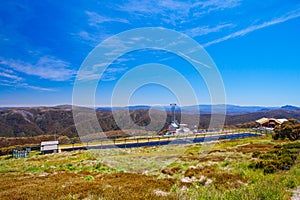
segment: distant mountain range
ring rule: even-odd
[[[51,134],[65,135],[69,137],[77,137],[77,132],[74,123],[72,109],[72,105],[60,105],[62,106],[47,107],[43,106],[39,107],[5,108],[0,108],[0,137],[16,137],[33,136]],[[300,108],[290,105],[279,107],[242,106],[226,105],[227,111],[225,125],[229,126],[243,123],[252,122],[263,117],[288,118],[295,118],[300,120]],[[113,109],[120,116],[124,118],[125,120],[123,124],[127,123],[125,117],[129,109],[131,118],[137,125],[144,126],[150,123],[154,129],[160,127],[163,122],[165,129],[171,120],[170,106],[160,107],[140,106],[131,106],[127,107],[118,107]],[[202,128],[207,128],[210,122],[212,105],[201,105],[199,106],[189,106],[177,107],[176,113],[177,119],[184,118],[189,125],[197,125],[200,116],[200,122],[198,126]],[[120,130],[115,121],[111,108],[105,107],[100,107],[96,109],[96,115],[101,126],[104,131],[115,131]],[[214,114],[219,115],[221,110],[224,106],[220,105],[216,105]],[[151,120],[149,116],[149,110],[151,107]],[[196,111],[199,107],[200,114]],[[92,109],[90,108],[80,108],[83,109]]]
[[[180,112],[184,114],[198,114],[199,112],[202,114],[210,114],[212,110],[212,107],[214,107],[214,114],[223,113],[224,109],[226,110],[226,114],[229,115],[237,115],[258,112],[262,112],[274,110],[283,110],[300,111],[300,107],[293,106],[291,105],[287,105],[280,107],[257,106],[241,106],[228,104],[226,105],[201,105],[185,106],[181,106],[183,107],[176,106],[176,112]],[[114,111],[129,110],[131,111],[143,109],[151,109],[161,111],[170,112],[171,109],[170,106],[154,106],[154,107],[147,105],[132,105],[134,106],[114,107],[96,107],[97,112],[98,111]],[[40,107],[31,107],[32,108],[49,108],[56,109],[69,110],[73,109],[71,105],[58,105],[60,106],[48,107],[44,106]],[[22,108],[26,109],[31,108],[29,107],[0,107],[0,110],[18,109]]]
[[[232,105],[229,104],[225,105],[200,105],[176,107],[176,111],[181,111],[181,113],[186,114],[198,114],[199,112],[202,114],[210,114],[212,111],[212,107],[214,107],[214,113],[217,114],[224,113],[224,109],[226,110],[226,114],[229,115],[237,115],[251,113],[257,112],[261,112],[275,110],[290,110],[299,111],[300,109],[299,107],[288,105],[280,107],[274,107],[252,106],[244,106]],[[96,110],[101,111],[110,111],[115,110],[113,111],[128,110],[150,109],[151,109],[170,112],[170,106],[154,107],[143,105],[136,105],[136,106],[114,107],[115,108],[105,107],[97,107]]]

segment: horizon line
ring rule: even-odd
[[[109,105],[97,105],[91,106],[83,105],[63,104],[31,104],[33,105],[27,104],[23,104],[25,105],[0,105],[0,108],[20,108],[25,107],[25,108],[44,107],[49,107],[68,106],[74,106],[92,108],[92,107],[97,108],[106,107],[104,108],[110,107],[110,108],[115,107],[119,107],[138,106],[144,106],[155,107],[164,106],[168,106],[171,104],[160,104],[162,105],[157,104],[153,105],[147,104],[140,104],[120,105],[113,106]],[[176,105],[180,107],[199,106],[210,106],[215,105],[215,106],[219,105],[232,106],[251,107],[276,107],[280,108],[285,106],[289,106],[300,107],[300,105],[291,104],[277,105],[255,105],[229,104],[231,103],[225,104],[210,104],[204,103],[206,104],[188,105],[183,105],[179,106],[178,104]]]

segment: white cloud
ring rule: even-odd
[[[0,76],[6,78],[14,80],[12,81],[16,80],[14,81],[20,81],[24,79],[20,77],[13,74],[8,73],[4,72],[0,72]]]
[[[26,83],[21,83],[16,86],[20,87],[27,88],[29,89],[41,91],[47,91],[51,92],[55,91],[55,90],[51,88],[47,88],[35,86],[30,85]]]
[[[188,14],[190,10],[190,9],[195,5],[188,2],[184,2],[171,0],[167,0],[163,1],[160,1],[156,4],[154,4],[154,7],[159,6],[163,9],[165,9],[173,11],[177,11],[179,13],[184,14]]]
[[[118,78],[118,73],[126,71],[129,68],[125,67],[109,67],[111,68],[107,68],[103,74],[102,73],[101,81],[105,81],[105,82],[117,80]]]
[[[80,31],[75,33],[70,33],[71,37],[73,37],[75,39],[80,41],[81,42],[85,43],[90,46],[93,47],[94,47],[100,44],[100,42],[106,39],[112,35],[110,34],[103,33],[103,30],[100,30],[100,29],[96,31],[90,31],[90,32],[83,30]]]
[[[285,15],[267,22],[265,22],[261,24],[250,26],[246,28],[230,34],[226,36],[209,42],[203,45],[205,47],[209,46],[213,44],[219,43],[230,39],[238,37],[243,36],[249,33],[263,28],[268,27],[273,25],[282,23],[292,19],[300,17],[300,9],[298,9]]]
[[[193,37],[201,36],[209,34],[209,33],[218,32],[223,29],[225,28],[235,26],[232,24],[224,24],[220,25],[213,27],[206,26],[193,28],[193,29],[186,30],[185,33],[190,36]]]
[[[183,54],[185,53],[179,52],[179,56],[180,55],[185,58],[193,62],[201,65],[207,68],[211,68],[212,67],[204,63],[199,60],[196,60],[187,55]]]
[[[96,27],[100,24],[107,22],[116,22],[125,23],[129,23],[128,20],[119,18],[114,18],[102,16],[94,12],[87,11],[85,12],[89,17],[89,25],[92,26],[96,26]]]
[[[102,78],[101,76],[101,81],[103,81],[107,82],[116,80],[118,78],[115,76],[103,76]]]
[[[55,91],[54,89],[41,87],[31,85],[25,82],[24,78],[20,77],[21,76],[16,75],[16,72],[10,69],[8,69],[0,67],[0,77],[2,77],[2,79],[0,79],[0,85],[2,86],[20,88],[25,88],[42,91]],[[4,64],[5,62],[0,57],[0,64]]]
[[[124,12],[130,13],[130,15],[134,14],[136,18],[146,18],[150,17],[153,18],[157,16],[158,16],[161,21],[167,24],[171,24],[175,26],[175,25],[183,22],[184,21],[190,20],[188,18],[190,11],[191,8],[193,8],[193,4],[188,2],[169,0],[160,1],[160,0],[131,0],[127,2],[118,6],[117,9]]]
[[[126,68],[128,67],[114,67],[112,68],[107,68],[105,71],[105,73],[112,74],[122,72],[128,69]]]
[[[82,30],[78,32],[69,34],[72,35],[75,39],[79,39],[82,40],[86,42],[91,46],[93,47],[97,46],[100,42],[107,38],[111,36],[111,34],[106,33],[104,28],[100,26],[100,25],[107,22],[115,22],[124,23],[128,24],[130,22],[126,19],[109,17],[100,15],[98,13],[89,11],[85,11],[85,13],[88,17],[88,24],[90,27],[94,27],[97,29],[93,31]]]
[[[223,10],[228,8],[232,8],[236,7],[240,5],[240,0],[208,0],[206,1],[198,2],[193,5],[195,7],[200,7],[200,11],[195,15],[197,16],[209,13],[213,11]]]
[[[31,75],[37,76],[44,79],[47,79],[55,81],[64,81],[69,79],[72,78],[75,73],[75,71],[68,68],[70,64],[68,62],[49,56],[42,56],[37,62],[33,64],[28,62],[24,62],[19,60],[9,59],[5,59],[0,57],[0,64],[8,67],[16,71]]]
[[[165,1],[157,0],[151,0],[153,1],[145,0],[131,0],[126,3],[121,5],[117,9],[125,12],[134,13],[140,16],[144,14],[148,15],[151,14],[151,15],[156,14],[160,14],[166,18],[161,20],[165,21],[174,22],[174,20],[186,20],[190,21],[192,19],[188,16],[193,10],[193,16],[198,16],[217,10],[223,10],[227,8],[232,8],[237,6],[240,4],[240,0],[209,0],[198,2],[189,2],[170,0],[163,0]]]
[[[109,65],[111,63],[101,63],[93,66],[92,69],[87,69],[80,71],[80,72],[77,77],[78,80],[83,80],[88,81],[93,80],[97,80],[101,78],[102,81],[109,81],[116,80],[117,78],[118,73],[122,72],[128,69],[127,67],[112,67],[106,68],[104,72],[102,73],[103,68]],[[99,69],[100,68],[102,69]]]
[[[78,80],[83,81],[98,80],[101,75],[101,73],[96,73],[95,71],[89,70],[82,70],[82,72],[81,70],[79,74],[78,72],[77,79]]]
[[[162,12],[162,8],[156,3],[154,5],[153,1],[143,0],[140,1],[136,0],[131,0],[127,2],[129,3],[122,4],[124,5],[120,5],[116,8],[119,10],[131,13],[150,13],[157,14]]]
[[[0,82],[1,87],[2,86],[11,87],[22,88],[26,88],[34,90],[43,91],[47,91],[52,92],[56,90],[50,88],[46,88],[35,86],[30,85],[26,83],[12,83],[4,82]]]
[[[84,11],[88,18],[88,25],[92,28],[96,28],[96,30],[83,30],[75,34],[75,37],[78,37],[92,46],[95,46],[104,39],[114,34],[110,31],[114,29],[106,29],[106,26],[110,26],[110,24],[102,24],[109,22],[116,22],[129,24],[133,21],[132,25],[139,24],[140,21],[145,26],[162,26],[168,28],[174,28],[180,31],[187,28],[184,28],[186,24],[193,24],[198,21],[204,15],[212,11],[223,10],[227,8],[232,8],[238,6],[241,0],[208,0],[199,2],[193,0],[189,1],[167,0],[162,1],[160,0],[129,0],[125,2],[121,2],[113,8],[117,12],[126,12],[125,16],[129,19],[122,18],[115,16],[104,16],[99,13],[88,10]],[[196,32],[202,31],[198,34],[207,34],[203,31],[216,31],[218,30],[210,30],[210,27],[207,27],[207,30],[191,30],[191,34],[196,36]],[[141,38],[135,38],[139,40]],[[151,21],[147,20],[154,19]]]
[[[0,82],[1,87],[2,86],[6,86],[9,87],[13,86],[13,84],[2,82]]]
[[[85,40],[94,42],[98,42],[97,38],[93,36],[91,36],[91,34],[85,31],[80,31],[78,34],[80,37],[81,38]]]
[[[0,76],[4,77],[9,79],[7,80],[4,79],[0,80],[0,85],[3,86],[9,87],[22,88],[26,88],[35,90],[44,91],[55,91],[54,89],[41,87],[30,85],[27,83],[25,83],[23,78],[13,75],[8,74],[1,72],[0,71]]]

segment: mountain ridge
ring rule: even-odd
[[[244,106],[228,104],[218,104],[214,105],[204,104],[200,104],[202,105],[180,106],[176,106],[176,110],[181,110],[182,113],[187,114],[198,114],[199,112],[203,114],[210,114],[212,110],[213,106],[214,108],[214,113],[218,114],[219,113],[224,113],[224,109],[226,110],[226,114],[230,115],[241,114],[242,114],[265,111],[283,109],[296,110],[300,110],[300,108],[295,106],[290,105],[280,106],[282,107],[276,106]],[[116,111],[123,110],[130,110],[147,109],[151,109],[163,111],[168,111],[168,113],[171,109],[170,106],[152,106],[154,107],[147,105],[132,105],[130,106],[123,106],[125,107],[120,106],[112,108],[110,107],[97,107],[96,110]]]
[[[226,114],[230,115],[239,114],[243,114],[257,112],[275,110],[280,110],[278,109],[287,110],[294,110],[299,111],[300,107],[295,106],[291,105],[277,106],[245,106],[229,104],[218,104],[214,105],[206,104],[199,104],[201,105],[178,106],[176,106],[176,111],[180,110],[183,114],[195,114],[199,113],[206,114],[210,114],[213,107],[216,114],[217,113],[224,113],[224,109],[226,110]],[[169,105],[158,106],[144,105],[132,105],[128,106],[115,106],[117,107],[99,106],[95,107],[95,110],[100,111],[113,111],[128,110],[133,111],[131,110],[148,109],[152,109],[161,111],[165,111],[169,112],[171,109]],[[32,109],[36,108],[55,109],[60,109],[71,110],[73,106],[66,104],[65,105],[47,106],[37,106],[29,107],[31,106],[12,107],[6,106],[8,107],[0,107],[0,110],[21,109]],[[86,107],[85,108],[91,109],[93,108]]]
[[[74,122],[72,110],[70,105],[62,105],[64,106],[45,107],[47,106],[37,107],[32,107],[13,108],[2,110],[0,110],[0,137],[16,137],[33,136],[53,134],[65,135],[69,137],[78,137]],[[248,113],[244,110],[241,114],[226,114],[225,126],[235,126],[242,123],[253,122],[258,119],[264,117],[287,118],[295,118],[300,120],[300,108],[293,106],[284,106],[277,109],[269,109],[259,110],[255,112]],[[146,126],[151,123],[154,127],[160,127],[159,125],[164,124],[164,128],[166,128],[171,119],[171,115],[170,108],[166,110],[153,110],[149,111],[150,107],[142,107],[129,107],[130,117],[138,126]],[[96,115],[99,123],[104,131],[116,131],[120,129],[116,123],[114,117],[116,113],[122,117],[126,117],[128,110],[122,109],[113,113],[109,110],[96,110]],[[200,116],[200,121],[198,125],[201,128],[207,128],[210,122],[211,113],[200,111],[200,115],[199,114],[184,112],[175,112],[178,120],[181,116],[186,119],[188,124],[193,125],[197,125],[199,117]],[[121,122],[126,125],[128,119]],[[186,108],[178,108],[177,111]],[[258,107],[254,109],[260,109]],[[218,113],[213,113],[219,115]]]

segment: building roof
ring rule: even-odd
[[[276,119],[282,123],[288,121],[287,119],[283,118],[281,119]]]
[[[255,121],[260,124],[262,124],[267,123],[272,120],[279,124],[281,124],[286,121],[289,121],[286,119],[282,119],[270,118],[266,118],[264,117]]]

